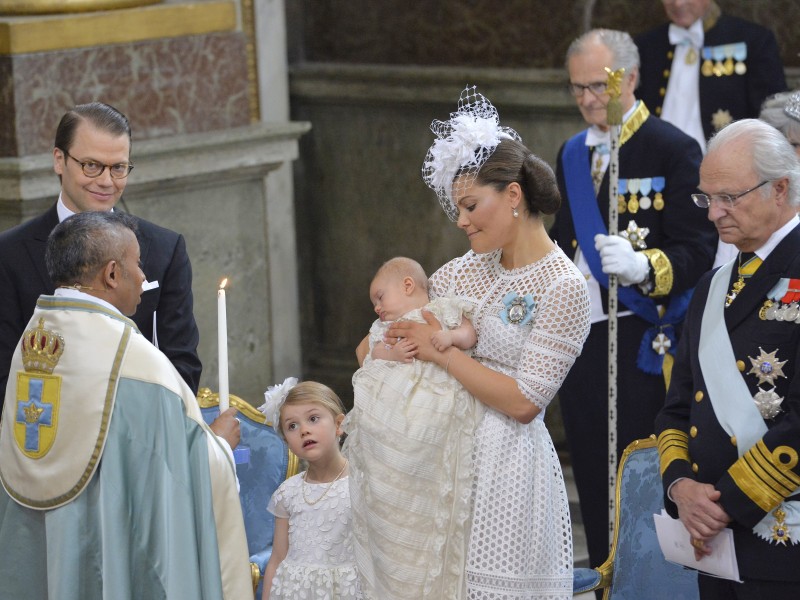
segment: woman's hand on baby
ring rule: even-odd
[[[433,345],[431,340],[434,334],[442,329],[440,323],[433,314],[427,311],[422,311],[422,315],[427,323],[421,323],[410,321],[395,321],[387,331],[386,336],[387,343],[397,342],[398,338],[406,339],[413,343],[416,352],[415,357],[422,360],[434,361],[440,353]]]

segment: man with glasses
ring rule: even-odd
[[[728,125],[711,139],[700,170],[700,191],[692,196],[716,227],[721,239],[737,247],[737,258],[705,276],[698,283],[688,311],[665,406],[656,419],[666,509],[685,524],[698,559],[712,554],[711,541],[726,527],[732,530],[741,583],[700,574],[699,585],[701,599],[795,598],[800,580],[800,363],[800,218],[800,162],[785,137],[770,125],[752,118]]]
[[[49,233],[57,224],[75,213],[113,210],[121,198],[133,166],[130,159],[131,133],[128,119],[113,107],[99,102],[75,106],[63,116],[57,128],[53,158],[54,169],[61,182],[61,191],[57,202],[43,214],[0,234],[0,382],[0,390],[4,392],[9,374],[11,356],[32,313],[39,295],[53,293],[54,287],[46,271],[44,259],[46,241]],[[197,349],[199,335],[193,312],[192,273],[183,235],[137,218],[142,267],[146,277],[141,303],[133,318],[141,333],[164,352],[193,391],[197,392],[201,370]]]
[[[617,435],[618,457],[629,442],[654,433],[654,419],[663,404],[671,359],[670,346],[675,346],[690,292],[701,275],[711,266],[717,239],[712,225],[698,213],[690,197],[696,189],[701,153],[695,140],[649,113],[646,106],[634,98],[639,62],[637,49],[630,36],[622,31],[594,30],[573,41],[566,55],[570,89],[589,128],[567,141],[558,154],[557,175],[564,202],[550,233],[587,278],[592,308],[592,327],[581,354],[563,384],[559,397],[589,550],[591,566],[599,566],[608,556],[608,348],[607,289],[609,273],[617,276],[619,283]],[[619,228],[623,236],[608,236],[610,139],[607,117],[607,69],[626,69],[619,88],[623,117],[619,155]]]

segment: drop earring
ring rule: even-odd
[[[512,209],[512,213],[514,218],[517,218],[519,215],[519,213],[516,207]]]

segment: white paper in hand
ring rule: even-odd
[[[732,530],[726,528],[707,543],[712,549],[711,555],[705,556],[699,561],[695,559],[694,552],[689,533],[683,524],[679,519],[673,519],[662,509],[662,514],[653,514],[659,544],[666,560],[695,569],[709,575],[741,582],[735,553],[733,535]]]

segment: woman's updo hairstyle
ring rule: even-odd
[[[498,145],[492,154],[481,167],[476,178],[476,183],[491,186],[499,192],[504,190],[510,183],[515,182],[519,184],[523,192],[527,208],[532,216],[551,215],[558,211],[561,205],[561,198],[554,173],[547,163],[533,154],[520,141],[503,139]]]

